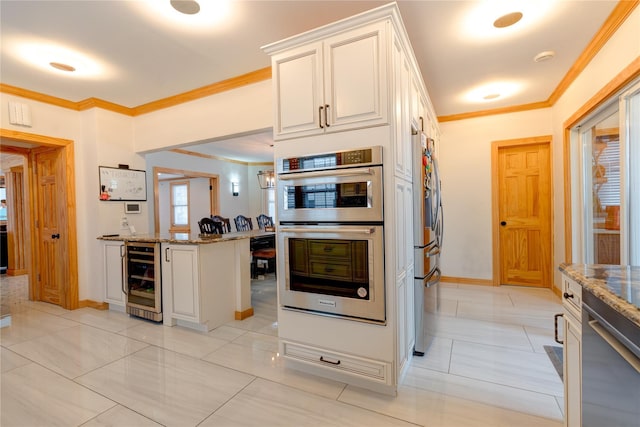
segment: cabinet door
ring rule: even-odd
[[[395,187],[396,191],[395,198],[395,233],[396,237],[395,260],[395,264],[396,268],[395,277],[398,278],[406,272],[407,264],[407,249],[406,249],[408,242],[406,232],[407,232],[406,221],[411,220],[411,218],[407,218],[405,211],[407,203],[406,185],[404,181],[396,178],[396,183]]]
[[[396,296],[397,306],[397,318],[398,324],[397,328],[398,340],[398,370],[397,374],[399,375],[404,367],[408,357],[407,344],[408,337],[407,332],[408,332],[407,323],[407,304],[406,306],[407,298],[407,290],[405,277],[400,277],[396,287],[397,292]]]
[[[324,106],[323,93],[322,42],[316,42],[273,56],[272,61],[273,79],[275,103],[274,140],[317,134],[325,131],[321,126],[320,119],[324,120],[324,111],[319,109]]]
[[[104,263],[105,301],[114,305],[124,307],[126,302],[125,295],[122,290],[123,286],[124,266],[124,244],[121,242],[104,242]]]
[[[182,245],[170,245],[168,254],[165,253],[165,257],[162,263],[167,263],[169,268],[165,269],[170,275],[169,279],[171,284],[169,291],[171,300],[171,310],[173,317],[198,322],[200,310],[199,303],[199,276],[198,249],[196,246]],[[167,279],[163,276],[163,280]]]
[[[387,65],[386,30],[388,23],[385,21],[361,27],[326,39],[324,46],[324,99],[328,122],[327,132],[364,127],[388,123]]]
[[[563,372],[565,388],[565,425],[568,427],[581,427],[581,421],[581,335],[580,324],[576,325],[565,313],[564,332],[564,372]]]

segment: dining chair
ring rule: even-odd
[[[222,223],[207,217],[203,217],[198,223],[200,230],[201,234],[209,235],[214,234],[222,234]]]
[[[243,231],[248,231],[253,230],[253,226],[251,218],[246,217],[242,215],[239,215],[234,218],[235,225],[238,232]]]
[[[273,227],[274,225],[272,217],[268,216],[264,214],[259,214],[256,218],[259,229],[264,230],[266,226],[267,227]]]
[[[211,215],[211,220],[212,218],[215,222],[216,221],[222,222],[222,231],[223,233],[227,233],[231,232],[231,230],[230,219],[228,218],[223,217],[219,215]]]

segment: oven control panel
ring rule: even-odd
[[[378,146],[363,149],[317,154],[279,159],[277,163],[278,173],[286,173],[328,169],[334,169],[357,166],[378,165],[382,164],[382,147]]]

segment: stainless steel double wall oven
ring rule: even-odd
[[[278,182],[277,191],[279,225],[278,240],[278,252],[284,255],[284,279],[279,282],[279,302],[286,309],[301,310],[323,315],[338,316],[356,320],[385,323],[384,256],[382,146],[361,149],[277,159]]]

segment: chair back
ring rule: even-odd
[[[222,234],[222,223],[213,220],[210,218],[206,217],[201,219],[198,223],[200,230],[201,234]]]
[[[264,231],[265,227],[272,227],[274,226],[272,217],[270,217],[264,214],[260,214],[260,215],[256,217],[258,228]]]
[[[222,224],[222,234],[231,232],[231,230],[230,219],[217,215],[212,215],[211,218],[215,221],[221,222]]]
[[[239,215],[234,218],[235,225],[238,232],[243,231],[248,231],[253,229],[253,226],[251,218],[246,217],[242,215]]]

